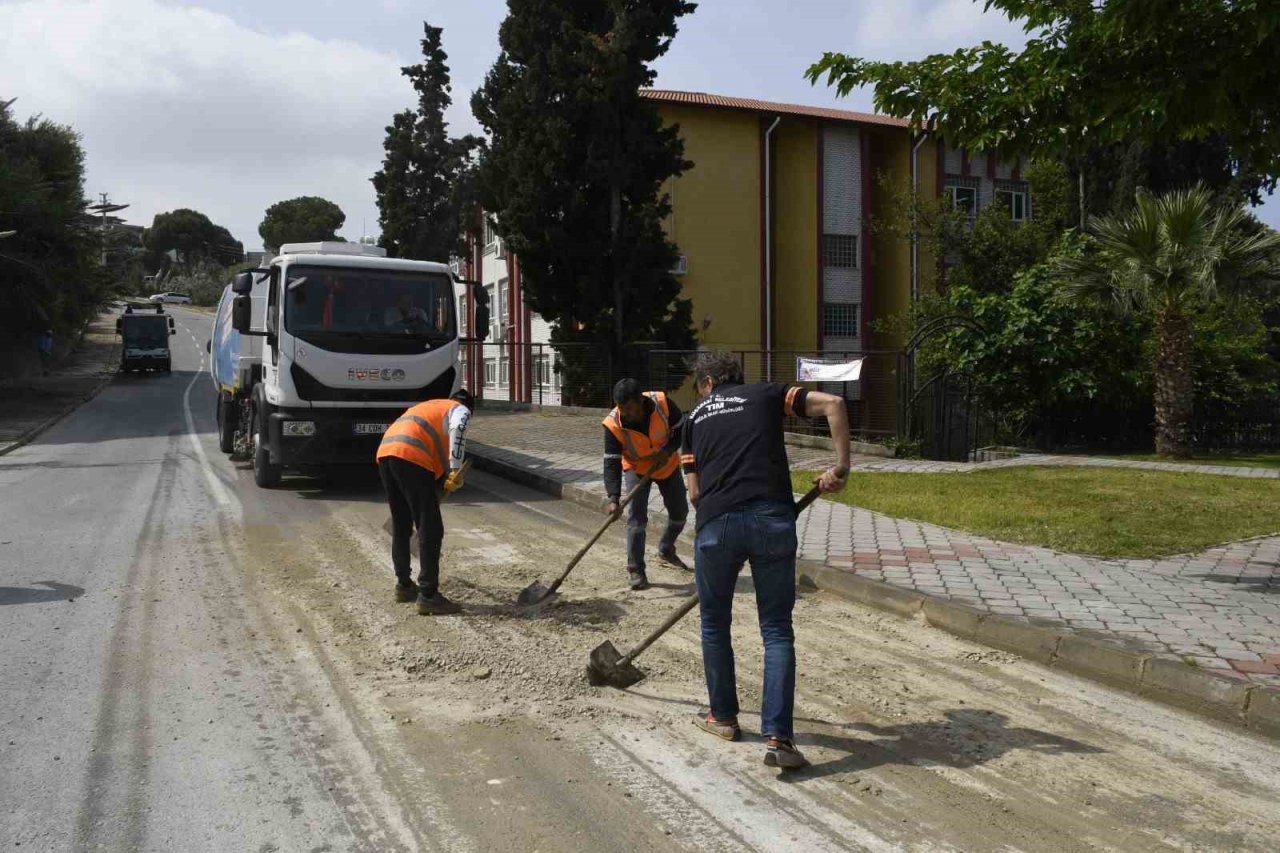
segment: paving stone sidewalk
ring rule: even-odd
[[[801,557],[874,580],[1037,624],[1053,625],[1114,644],[1177,659],[1235,679],[1280,686],[1280,536],[1264,537],[1161,560],[1107,560],[996,541],[929,524],[895,518],[830,501],[820,501],[800,518]],[[600,464],[602,439],[599,417],[583,414],[509,413],[480,410],[470,430],[471,452],[512,463],[564,483],[602,492]],[[793,469],[811,469],[831,462],[831,452],[792,446],[789,451]],[[897,460],[855,456],[855,469],[898,470],[884,466]],[[663,511],[655,489],[650,504],[651,515]],[[1193,473],[1218,473],[1203,466],[1177,466]],[[1069,461],[1055,464],[1079,464],[1080,457],[1042,457]],[[1009,467],[1009,459],[980,467]],[[1162,463],[1138,463],[1119,467],[1148,467]],[[1222,469],[1235,477],[1239,471],[1264,469]]]
[[[32,433],[68,411],[96,392],[100,386],[116,372],[120,363],[120,345],[114,325],[118,311],[106,311],[90,324],[77,348],[61,362],[54,365],[48,375],[41,374],[0,381],[0,455],[29,439]]]

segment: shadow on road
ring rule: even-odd
[[[1074,740],[1035,729],[1009,726],[1007,716],[998,712],[969,707],[943,711],[943,719],[883,726],[868,723],[834,724],[812,721],[824,728],[854,730],[875,736],[878,740],[844,736],[822,731],[801,732],[797,739],[802,746],[808,744],[846,753],[842,758],[815,764],[784,776],[788,781],[797,782],[862,771],[889,764],[935,765],[963,769],[981,765],[1014,751],[1028,751],[1045,754],[1098,754],[1104,750]]]
[[[51,581],[38,582],[32,587],[0,587],[0,605],[12,605],[40,603],[58,601],[72,601],[86,593],[83,587]],[[48,589],[38,589],[34,587],[48,587]]]

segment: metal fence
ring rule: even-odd
[[[502,343],[462,344],[461,351],[463,384],[480,399],[526,403],[545,406],[609,407],[612,385],[622,376],[615,371],[613,354],[608,347],[595,344],[575,344]]]
[[[800,384],[845,398],[852,433],[861,437],[879,440],[897,434],[897,377],[900,353],[893,351],[740,350],[731,350],[742,366],[745,380],[749,382],[767,381]],[[649,377],[651,385],[671,391],[681,406],[688,407],[696,401],[690,374],[699,351],[656,349],[649,353]],[[834,383],[800,382],[797,377],[798,362],[802,358],[834,363],[864,359],[859,381]],[[805,434],[825,434],[827,430],[825,419],[787,418],[785,427],[788,431]]]
[[[1197,406],[1192,427],[1192,441],[1198,451],[1257,451],[1280,450],[1280,400],[1270,398],[1243,404],[1204,403]]]

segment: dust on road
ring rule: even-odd
[[[690,722],[705,701],[695,612],[638,661],[649,677],[627,692],[588,686],[582,674],[589,650],[607,638],[624,650],[655,626],[691,592],[690,575],[651,564],[652,590],[628,592],[621,534],[607,536],[567,580],[560,599],[533,614],[514,605],[517,593],[534,578],[551,579],[598,522],[589,513],[484,475],[477,475],[447,506],[443,589],[468,609],[463,617],[429,618],[392,601],[384,507],[366,491],[344,504],[340,488],[322,513],[287,512],[245,526],[245,572],[299,629],[293,643],[324,659],[330,679],[350,686],[351,711],[380,720],[375,734],[408,791],[418,784],[473,849],[655,849],[1274,850],[1280,837],[1280,750],[1270,742],[955,639],[925,625],[878,614],[816,592],[801,594],[796,610],[798,660],[797,733],[814,767],[784,777],[762,765],[757,716],[762,657],[748,582],[742,583],[736,632],[745,742],[725,744],[697,731]]]

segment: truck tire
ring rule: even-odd
[[[266,422],[256,407],[250,434],[253,438],[254,445],[253,460],[253,468],[255,484],[261,488],[271,488],[279,484],[281,477],[281,465],[271,463],[267,441],[264,435],[267,429]]]
[[[217,407],[217,418],[219,441],[219,449],[226,454],[231,454],[234,449],[234,439],[237,425],[235,407],[219,393]]]

